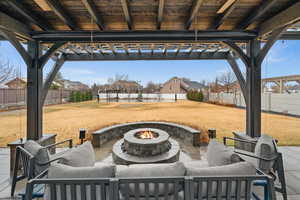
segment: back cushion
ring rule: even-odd
[[[116,168],[116,178],[137,177],[155,177],[178,176],[185,176],[185,166],[180,162],[175,163],[165,164],[138,164],[126,166],[124,165],[118,165]],[[167,185],[160,183],[158,185],[157,192],[155,189],[155,185],[152,183],[149,184],[149,189],[148,194],[151,196],[155,196],[158,192],[158,195],[164,195],[166,190],[169,195],[173,195],[174,192],[178,192],[183,189],[182,185],[179,185],[177,190],[178,191],[174,191],[174,184],[167,184]],[[146,192],[145,188],[145,184],[141,183],[136,187],[134,183],[129,185],[128,189],[125,184],[120,184],[120,191],[122,196],[126,196],[127,193],[129,193],[129,196],[134,196],[138,192],[140,196],[145,196]],[[167,186],[167,188],[164,187]]]
[[[219,166],[231,164],[237,162],[241,161],[240,160],[238,155],[234,153],[233,149],[231,149],[227,147],[223,144],[219,142],[215,139],[212,139],[209,144],[208,146],[207,153],[207,161],[210,167],[211,166]]]
[[[274,142],[272,137],[267,135],[262,134],[255,147],[255,155],[262,158],[271,159],[275,158],[277,155],[276,143]],[[256,167],[267,173],[269,172],[272,167],[274,163],[274,160],[270,161],[266,161],[257,159],[256,161],[257,163]]]
[[[255,175],[256,173],[256,169],[250,163],[246,162],[238,162],[240,163],[236,163],[224,166],[220,166],[203,168],[196,168],[188,167],[186,168],[187,172],[187,176],[218,176],[216,177],[223,176],[240,176]],[[194,195],[197,199],[200,194],[203,198],[207,196],[207,182],[205,181],[203,182],[202,183],[202,191],[203,192],[199,193],[199,186],[198,182],[194,182]],[[214,182],[212,183],[211,194],[213,195],[217,195],[217,184],[218,183]],[[245,193],[246,185],[244,181],[243,180],[241,187],[240,194],[243,196]],[[222,182],[222,195],[226,195],[226,192],[227,186],[226,182]],[[231,194],[233,195],[235,194],[236,186],[236,182],[232,182],[231,187]]]
[[[62,158],[59,162],[63,164],[75,167],[89,167],[94,166],[95,162],[95,153],[92,145],[90,141],[88,141],[78,146],[65,153],[60,157]]]
[[[38,143],[32,140],[27,140],[24,145],[24,149],[28,151],[29,153],[33,155],[36,162],[36,164],[34,167],[34,176],[36,176],[38,175],[49,167],[49,163],[48,165],[40,165],[37,163],[45,163],[49,161],[49,155],[48,150],[44,148]]]
[[[54,178],[68,179],[73,178],[109,178],[114,177],[115,167],[113,164],[101,162],[97,162],[94,167],[74,167],[57,163],[53,164],[49,167],[48,176],[49,179]],[[47,185],[45,190],[45,194],[44,199],[47,200],[51,200],[51,195],[49,185]],[[76,192],[77,200],[81,200],[81,194],[80,185],[76,186]],[[65,194],[67,199],[71,199],[71,195],[70,186],[68,186],[67,185]],[[91,190],[90,186],[85,186],[86,188],[86,197],[87,199],[91,199],[91,193],[90,195]],[[61,200],[60,195],[61,197],[61,191],[59,186],[57,186],[56,189],[57,200]],[[97,200],[101,200],[100,194],[101,190],[100,186],[96,186]]]

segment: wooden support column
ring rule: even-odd
[[[250,62],[247,67],[247,75],[246,79],[247,85],[246,90],[247,96],[246,119],[246,133],[251,137],[260,137],[261,133],[261,63],[256,61],[258,60],[256,59],[259,54],[260,50],[260,42],[257,40],[253,40],[248,43],[247,48],[247,52]]]
[[[43,75],[43,71],[40,65],[39,59],[41,52],[40,46],[39,42],[35,41],[28,41],[28,52],[32,59],[31,65],[27,69],[27,126],[27,139],[37,140],[42,137],[42,120],[43,114],[42,97]]]
[[[43,86],[42,97],[42,105],[44,105],[47,95],[49,89],[51,85],[51,84],[53,81],[58,72],[64,63],[65,61],[65,57],[63,54],[61,57],[57,59],[50,73],[49,73]]]

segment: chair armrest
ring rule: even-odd
[[[69,142],[67,143],[69,143],[69,148],[72,148],[73,147],[73,143],[72,139],[69,139],[59,142],[49,145],[42,147],[48,149],[55,146],[65,143]]]
[[[251,141],[247,140],[240,139],[236,138],[228,137],[223,137],[223,142],[225,146],[227,142],[227,140],[230,140],[242,142],[250,144],[255,144],[256,146],[256,142]]]
[[[57,158],[50,160],[46,162],[40,163],[42,162],[35,162],[39,165],[42,166],[50,164],[53,162],[57,161],[64,158],[60,157],[57,157]]]
[[[272,157],[274,158],[268,158],[270,159],[266,158],[260,157],[253,154],[247,154],[247,153],[234,150],[235,153],[246,156],[253,158],[260,159],[258,160],[271,161],[276,160],[277,156]]]

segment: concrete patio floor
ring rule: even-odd
[[[287,184],[288,198],[290,200],[300,200],[300,147],[285,146],[287,147],[279,147],[279,149],[283,154],[284,164]],[[10,197],[10,192],[9,169],[9,161],[10,157],[8,148],[0,148],[0,200],[7,199],[19,199],[17,196],[13,198]],[[205,156],[206,148],[197,148],[190,146],[182,145],[183,155],[182,161],[189,159],[200,160],[201,156]],[[97,160],[101,160],[110,159],[111,149],[112,144],[116,141],[111,141],[106,144],[101,148],[96,149],[96,156]],[[22,187],[24,187],[24,183],[20,183],[17,187],[16,191]],[[280,200],[282,199],[282,195],[278,194],[276,199]]]

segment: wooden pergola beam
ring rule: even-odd
[[[46,0],[47,3],[59,18],[67,25],[68,25],[71,30],[78,30],[78,28],[76,24],[70,16],[71,15],[67,13],[61,4],[58,0]]]
[[[149,53],[145,54],[135,53],[130,53],[129,55],[125,53],[121,54],[119,53],[114,55],[113,53],[111,54],[104,54],[106,55],[96,54],[92,55],[88,54],[87,53],[78,55],[76,54],[66,54],[65,57],[66,61],[114,61],[135,60],[201,60],[205,59],[216,60],[221,60],[228,59],[229,52],[193,52],[189,54],[181,53],[176,55],[175,53],[152,53],[154,54]]]
[[[65,61],[65,58],[63,54],[55,63],[52,69],[48,75],[44,84],[43,83],[42,94],[42,103],[40,104],[44,105],[49,89],[54,79],[58,72],[61,68]]]
[[[287,26],[291,25],[299,21],[300,21],[300,3],[298,0],[298,2],[293,4],[289,7],[273,17],[270,18],[264,22],[259,26],[259,35],[262,36],[271,32],[277,29]]]
[[[29,33],[31,31],[30,27],[29,27],[15,19],[1,12],[0,13],[0,30],[1,28],[14,33],[15,34],[20,37],[28,40],[32,40],[32,39]]]
[[[266,0],[262,1],[261,5],[260,5],[256,7],[252,10],[250,12],[239,24],[236,28],[239,29],[245,29],[261,16],[273,6],[278,0]]]
[[[21,56],[23,59],[27,66],[27,67],[31,65],[32,61],[32,58],[26,50],[21,44],[16,37],[16,35],[12,32],[2,29],[0,29],[0,35],[1,35],[12,44]]]
[[[204,1],[205,0],[194,0],[191,10],[190,15],[188,19],[185,24],[185,28],[188,29],[189,29],[195,17],[197,17],[197,14]]]
[[[131,16],[129,7],[128,2],[127,0],[120,0],[121,2],[122,7],[125,17],[126,23],[127,21],[128,29],[131,30],[132,28],[132,18]]]
[[[93,0],[81,0],[84,5],[95,22],[100,30],[104,30],[105,29],[103,21],[100,15],[99,16],[99,11],[97,9]]]
[[[48,30],[53,30],[53,27],[45,20],[40,16],[36,16],[33,12],[32,10],[28,10],[21,2],[23,1],[17,0],[5,0],[9,6],[10,6],[20,14],[23,16],[29,21],[33,24],[37,25],[38,26],[43,30],[47,31]]]
[[[225,10],[224,13],[219,14],[211,28],[216,29],[218,29],[222,24],[230,15],[236,7],[236,6],[239,1],[240,0],[237,0],[233,2],[230,6],[230,7]]]
[[[166,0],[159,0],[158,12],[157,21],[157,29],[160,29],[161,28],[161,24],[163,19],[164,2]]]

